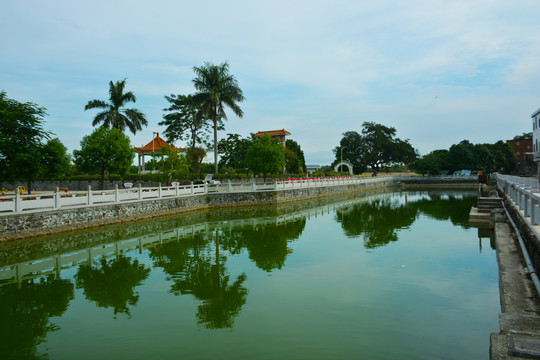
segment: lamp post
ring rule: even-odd
[[[341,159],[340,164],[341,162],[340,167],[340,176],[341,174],[341,168],[343,165],[343,153],[342,155],[343,151],[343,147],[342,146],[340,147],[341,153]]]

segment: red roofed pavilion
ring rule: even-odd
[[[284,129],[280,130],[263,131],[259,131],[253,136],[258,137],[260,137],[266,135],[268,135],[273,138],[275,137],[279,137],[284,147],[285,147],[285,136],[290,135],[292,134]]]
[[[138,161],[139,173],[145,172],[145,166],[144,155],[148,155],[152,156],[154,152],[160,151],[162,147],[169,147],[174,150],[179,151],[184,151],[184,148],[177,148],[169,144],[159,136],[159,133],[156,133],[156,136],[147,145],[140,147],[134,147],[135,151],[138,155]],[[142,162],[141,160],[142,157]]]

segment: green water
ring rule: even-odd
[[[496,257],[489,238],[479,238],[478,229],[468,227],[468,213],[475,200],[475,192],[451,191],[382,191],[375,194],[350,196],[282,206],[215,211],[159,219],[1,245],[0,274],[0,359],[321,359],[489,359],[489,333],[498,331],[499,296]],[[18,275],[11,279],[6,276],[16,270]],[[47,265],[56,261],[62,268]]]

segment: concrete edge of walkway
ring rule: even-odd
[[[490,334],[490,360],[501,360],[531,358],[540,358],[540,303],[529,275],[516,239],[511,226],[505,222],[497,222],[495,226],[496,249],[499,272],[501,311],[499,318],[500,332]]]

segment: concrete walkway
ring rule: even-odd
[[[495,224],[495,229],[497,256],[499,271],[501,308],[500,321],[500,332],[491,334],[490,341],[490,359],[495,360],[534,358],[540,359],[540,302],[533,284],[528,274],[519,246],[512,229],[507,223],[500,222]]]

